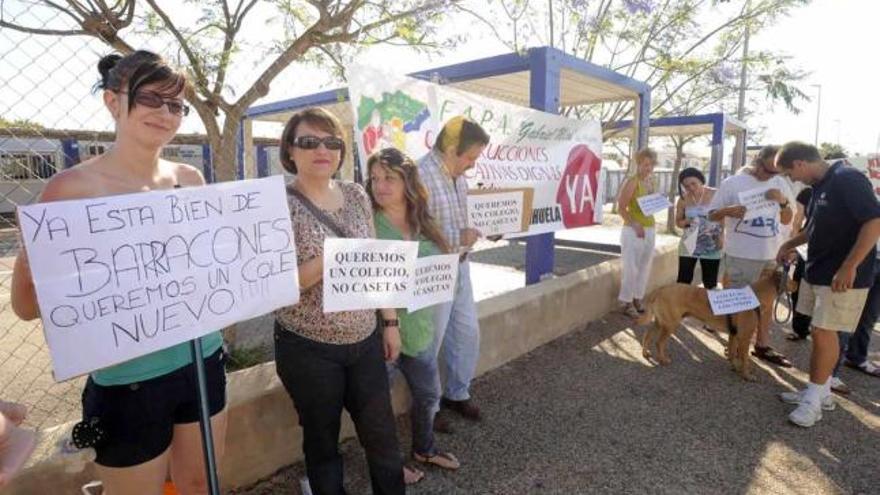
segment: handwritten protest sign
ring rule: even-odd
[[[642,212],[647,216],[652,216],[671,207],[672,205],[666,196],[659,193],[653,193],[637,198],[637,201]]]
[[[747,286],[746,287],[734,289],[712,290],[707,291],[708,296],[711,308],[714,315],[723,315],[736,313],[757,308],[760,304],[754,292],[751,287]]]
[[[406,307],[411,312],[426,307],[452,300],[454,295],[458,271],[459,258],[458,254],[449,254],[417,258],[412,285],[413,290],[412,295]]]
[[[489,236],[523,231],[524,191],[509,191],[511,192],[487,193],[475,195],[470,193],[467,198],[468,206],[468,226],[480,231],[483,236]]]
[[[56,380],[63,380],[185,342],[241,320],[266,313],[298,301],[299,295],[295,247],[282,177],[80,200],[36,204],[19,208],[20,223],[34,281]]]
[[[757,218],[768,217],[775,217],[779,210],[778,202],[766,199],[765,195],[770,188],[764,187],[741,192],[738,195],[740,204],[746,207],[746,212],[743,220],[746,221]]]
[[[324,245],[323,290],[324,312],[352,310],[407,307],[412,290],[412,278],[418,250],[418,242],[369,239],[327,238]]]

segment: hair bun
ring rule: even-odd
[[[101,89],[107,89],[110,76],[110,72],[123,57],[121,55],[113,53],[105,56],[101,58],[98,64],[98,70],[101,75],[101,80],[98,85]]]

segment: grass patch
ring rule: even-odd
[[[266,350],[258,346],[259,347],[241,348],[234,348],[230,350],[226,364],[226,371],[230,372],[251,367],[266,361],[268,357]]]

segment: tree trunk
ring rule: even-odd
[[[684,156],[684,147],[686,143],[683,139],[673,139],[676,154],[675,157],[673,170],[668,193],[668,199],[674,205],[679,193],[677,177],[680,172],[682,163]],[[670,210],[667,219],[667,233],[674,234],[676,233],[674,206]]]

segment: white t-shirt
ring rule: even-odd
[[[772,217],[760,217],[747,221],[725,216],[724,225],[724,253],[730,256],[756,260],[771,260],[775,258],[779,248],[786,239],[790,229],[781,225],[779,211]],[[724,180],[709,206],[710,211],[740,204],[739,193],[759,188],[777,188],[789,199],[790,207],[794,207],[795,201],[789,181],[782,177],[775,176],[766,181],[760,181],[749,173],[740,173]]]

